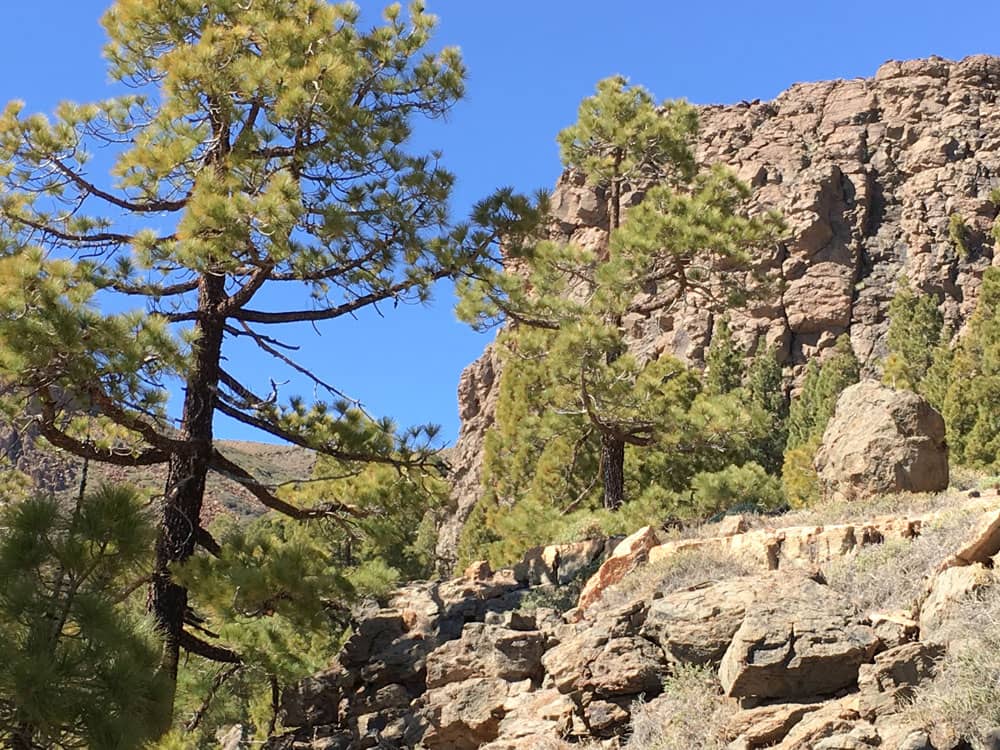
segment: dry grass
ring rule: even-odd
[[[752,572],[745,564],[729,555],[711,551],[695,549],[681,552],[665,560],[641,566],[627,575],[623,580],[606,591],[599,606],[611,609],[639,600],[651,600],[656,593],[666,594],[706,582],[715,582],[747,575]]]
[[[737,708],[734,702],[726,700],[714,671],[709,668],[686,665],[678,667],[664,683],[664,693],[648,703],[633,704],[631,736],[626,745],[627,750],[720,750],[727,746],[725,735],[727,725]]]
[[[928,726],[949,726],[957,735],[969,739],[976,748],[983,748],[986,734],[1000,726],[1000,589],[993,587],[970,598],[959,606],[951,631],[943,634],[952,637],[948,652],[939,664],[935,679],[917,688],[914,701],[906,712],[915,722]]]
[[[920,536],[912,540],[892,539],[882,544],[865,547],[854,554],[836,559],[824,566],[824,573],[830,586],[852,600],[864,613],[873,610],[900,609],[909,610],[916,604],[924,588],[926,577],[946,558],[955,552],[968,537],[980,516],[979,512],[956,509],[924,524]]]

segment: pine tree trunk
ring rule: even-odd
[[[606,433],[601,434],[601,459],[600,463],[603,487],[603,503],[606,510],[617,511],[625,501],[624,486],[624,456],[625,442]],[[617,173],[623,158],[621,150],[617,149],[614,155],[615,176],[610,179],[608,198],[609,234],[620,228],[621,193],[622,179]],[[621,356],[621,352],[607,352],[607,364],[612,364]],[[608,324],[617,328],[621,325],[620,319],[616,317],[608,321]],[[610,243],[605,258],[610,255]]]
[[[604,507],[609,510],[614,511],[618,510],[624,502],[624,454],[625,444],[622,440],[606,434],[602,434],[601,441],[601,467],[604,495]]]
[[[202,317],[197,324],[199,335],[193,366],[187,378],[180,439],[187,443],[188,451],[171,457],[156,550],[151,597],[151,609],[163,642],[160,670],[175,688],[179,659],[180,641],[188,598],[186,589],[172,580],[170,567],[187,559],[193,554],[204,494],[205,484],[213,449],[213,421],[220,364],[224,319],[217,315],[218,306],[225,297],[224,277],[206,274],[202,277],[199,295],[199,307]],[[172,694],[166,711],[172,714]]]

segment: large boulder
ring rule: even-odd
[[[871,628],[865,625],[853,605],[839,593],[807,577],[772,574],[772,585],[765,589],[763,583],[756,601],[747,607],[743,621],[722,659],[719,672],[720,681],[728,696],[798,700],[833,694],[856,683],[860,665],[871,660],[880,642]]]
[[[948,486],[949,472],[944,420],[925,399],[912,392],[894,390],[874,381],[865,381],[846,388],[838,400],[835,413],[826,430],[815,463],[820,479],[838,497],[848,500],[901,491],[928,492],[943,490]]]

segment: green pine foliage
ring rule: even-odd
[[[934,296],[915,293],[904,276],[899,282],[896,293],[888,308],[889,324],[887,335],[888,354],[884,364],[883,381],[894,388],[911,390],[922,393],[922,381],[931,369],[937,348],[942,341],[943,317],[938,306],[938,301]]]
[[[435,514],[447,500],[447,486],[435,473],[386,465],[354,464],[319,458],[311,480],[287,489],[285,494],[299,506],[320,509],[327,502],[350,503],[352,521],[348,523],[319,514],[303,524],[272,513],[247,525],[221,520],[213,530],[222,546],[220,556],[194,556],[176,570],[177,576],[197,598],[204,627],[224,638],[242,656],[239,670],[215,693],[197,732],[207,740],[221,723],[241,723],[261,741],[274,732],[276,716],[271,697],[275,685],[279,689],[324,668],[350,627],[348,604],[360,598],[383,598],[402,582],[431,576],[434,564]],[[191,713],[210,691],[219,670],[200,660],[182,674],[180,714]]]
[[[753,447],[752,459],[772,475],[780,475],[788,436],[789,403],[782,368],[778,361],[777,351],[761,348],[751,362],[746,376],[745,387],[750,402],[765,418],[763,434]]]
[[[129,488],[106,486],[85,495],[74,507],[45,496],[8,504],[0,515],[0,634],[0,739],[7,748],[138,748],[158,733],[157,720],[170,691],[165,681],[154,674],[161,652],[150,621],[130,599],[148,575],[154,525],[139,497]]]
[[[640,294],[703,295],[707,304],[720,303],[719,290],[706,284],[711,268],[747,268],[752,250],[772,242],[781,222],[773,214],[750,218],[744,213],[750,189],[722,167],[692,174],[690,144],[696,123],[687,104],[663,104],[661,116],[648,93],[615,77],[599,84],[597,94],[581,104],[580,121],[559,136],[568,165],[613,188],[627,174],[661,179],[618,227],[612,194],[610,250],[596,252],[548,241],[520,247],[516,274],[500,269],[462,286],[461,316],[479,328],[507,320],[518,327],[508,346],[517,363],[507,392],[518,392],[524,419],[510,419],[509,428],[499,426],[500,453],[515,453],[526,458],[511,470],[492,474],[523,486],[533,481],[536,492],[576,509],[595,487],[603,491],[605,507],[615,509],[636,492],[629,489],[624,457],[660,443],[667,432],[686,433],[673,416],[689,407],[668,403],[676,389],[676,363],[666,362],[651,369],[630,355],[620,321],[641,309]],[[649,158],[641,157],[651,140],[657,142]],[[497,498],[508,503],[511,495],[500,487]],[[734,280],[727,291],[737,292],[743,285]]]
[[[955,462],[972,467],[995,471],[1000,469],[1000,410],[995,406],[1000,400],[1000,269],[990,268],[984,273],[976,310],[969,323],[968,328],[952,355],[947,389],[943,405],[943,414],[946,420],[951,457]]]
[[[799,393],[790,403],[788,426],[788,437],[782,472],[782,479],[788,501],[795,506],[805,505],[820,499],[819,482],[812,462],[827,425],[835,410],[837,400],[842,390],[859,381],[860,369],[847,335],[839,337],[831,353],[820,363],[815,359],[810,362]]]
[[[296,532],[269,527],[222,535],[224,550],[196,522],[202,515],[206,477],[211,471],[239,483],[266,508],[301,522],[324,518],[337,529],[358,520],[350,497],[304,507],[217,450],[213,431],[220,415],[341,463],[373,461],[405,471],[435,465],[434,429],[399,430],[390,419],[374,418],[324,378],[293,361],[295,348],[282,340],[287,324],[323,325],[381,304],[426,303],[436,282],[494,264],[503,242],[515,253],[519,238],[539,221],[533,201],[503,189],[478,204],[467,222],[455,223],[448,214],[454,176],[443,168],[438,150],[421,150],[411,137],[418,122],[442,118],[463,95],[465,70],[458,48],[431,45],[436,20],[419,1],[385,8],[381,24],[369,28],[357,4],[307,0],[167,2],[116,0],[103,17],[109,75],[127,93],[99,103],[61,103],[50,116],[25,114],[23,102],[11,102],[0,115],[0,407],[18,428],[30,422],[50,444],[82,457],[126,467],[165,466],[168,479],[159,504],[150,603],[163,644],[160,673],[173,683],[183,662],[181,652],[227,663],[260,663],[277,675],[263,645],[273,640],[267,618],[251,624],[240,619],[260,610],[319,623],[320,614],[307,597],[341,589],[340,575],[377,590],[413,573],[397,558],[408,553],[389,528],[368,519],[359,536],[397,559],[362,550],[368,568],[330,570],[329,551]],[[279,385],[289,371],[310,381],[317,399],[296,398]],[[294,616],[267,592],[284,587],[303,612]],[[87,165],[96,148],[114,162],[107,175]],[[165,409],[169,389],[185,394],[177,415]],[[220,624],[219,630],[198,627],[189,610]],[[309,651],[290,639],[287,656]],[[167,697],[162,725],[169,725],[171,698]]]
[[[780,479],[766,472],[764,468],[755,462],[750,462],[740,466],[730,465],[718,471],[697,473],[691,480],[693,504],[700,515],[706,517],[720,512],[737,508],[744,511],[764,511],[778,509],[784,505],[784,493]]]
[[[747,353],[739,348],[734,341],[727,316],[723,316],[716,323],[711,341],[705,356],[706,368],[704,382],[706,392],[717,395],[728,393],[741,386],[746,368]]]

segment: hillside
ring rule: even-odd
[[[647,750],[780,748],[784,750],[951,750],[991,746],[995,708],[990,687],[1000,669],[996,653],[1000,602],[992,558],[1000,549],[1000,500],[995,479],[980,479],[940,494],[881,497],[862,505],[830,504],[776,518],[730,516],[721,523],[668,534],[645,527],[626,539],[595,539],[534,549],[514,568],[494,572],[480,563],[455,580],[411,584],[394,593],[386,608],[373,605],[361,612],[353,635],[328,670],[285,691],[281,716],[288,733],[269,742],[274,749],[425,748],[429,750],[568,750],[572,748]]]
[[[315,459],[314,454],[302,448],[247,441],[220,441],[218,445],[225,455],[251,471],[263,484],[274,485],[309,478]],[[60,493],[75,490],[78,484],[82,461],[59,451],[39,449],[30,436],[17,438],[9,431],[5,439],[0,440],[3,455],[16,467],[30,476],[39,490]],[[222,513],[241,518],[260,515],[263,510],[246,488],[217,474],[211,474],[208,479],[203,518],[206,522]],[[102,482],[126,482],[151,493],[162,492],[166,477],[166,466],[127,468],[91,462],[88,481],[94,484]]]
[[[789,228],[770,256],[756,257],[757,269],[779,282],[782,291],[728,312],[735,341],[752,351],[755,346],[775,347],[789,382],[798,383],[807,361],[824,357],[845,333],[865,376],[877,375],[886,352],[887,309],[903,276],[918,290],[936,295],[943,318],[957,336],[975,307],[983,271],[999,262],[990,232],[998,207],[992,194],[1000,185],[1000,58],[979,55],[955,62],[937,58],[885,63],[872,78],[797,84],[770,101],[701,107],[697,154],[702,166],[720,162],[734,170],[754,188],[752,209],[778,208]],[[461,529],[479,498],[485,434],[494,423],[502,363],[492,346],[463,373],[458,392],[463,425],[455,451],[454,517],[443,527],[437,552],[444,571],[452,569]],[[632,351],[644,359],[668,353],[701,368],[717,317],[695,293],[675,301],[668,290],[648,289],[643,312],[623,320]],[[553,237],[590,248],[605,247],[608,235],[605,195],[585,185],[578,174],[566,173],[552,195]],[[643,194],[638,189],[623,198],[626,205],[637,202]]]

